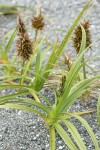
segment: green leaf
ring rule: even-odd
[[[0,7],[0,16],[2,14],[6,15],[11,14],[20,13],[16,8],[12,6],[8,7],[5,5],[6,6],[3,5],[1,6]]]
[[[7,60],[8,58],[8,52],[11,46],[14,39],[16,33],[16,29],[15,28],[9,40],[8,41],[7,45],[6,46],[5,53]]]
[[[4,35],[1,42],[0,43],[1,52],[0,55],[1,57],[8,60],[8,58],[7,55],[9,55],[5,53],[6,49],[4,46],[6,41],[5,40],[14,33],[15,29],[13,29],[11,30]]]
[[[48,46],[48,47],[44,49],[44,50],[41,54],[41,66],[43,63],[43,59],[44,61],[47,56],[47,53],[51,47],[52,46]]]
[[[98,124],[100,127],[100,97],[99,95],[97,106],[97,112]]]
[[[15,93],[8,95],[0,97],[0,103],[5,103],[6,100],[12,99],[17,97],[23,95],[29,94],[29,91],[23,91],[25,92],[21,92]]]
[[[77,76],[80,69],[81,69],[80,65],[82,65],[80,63],[84,52],[83,51],[85,50],[86,44],[86,34],[84,29],[81,25],[82,31],[82,39],[81,46],[79,51],[79,55],[75,62],[74,62],[68,75],[67,80],[65,86],[65,93],[63,94],[63,98],[66,93],[66,97],[68,95],[71,88],[72,84],[74,80]]]
[[[0,79],[1,81],[2,79],[5,83],[6,80],[10,80],[11,79],[12,80],[17,79],[24,78],[28,79],[30,77],[26,76],[16,75],[3,75],[5,76],[1,76]]]
[[[47,120],[46,116],[37,110],[27,106],[20,105],[20,104],[11,103],[9,104],[0,105],[0,108],[8,108],[22,110],[27,111],[32,113],[36,113],[40,115],[44,120]]]
[[[31,106],[35,106],[39,108],[45,112],[45,113],[50,114],[50,112],[49,108],[48,108],[44,105],[43,104],[38,102],[34,100],[32,100],[28,98],[21,98],[16,96],[19,96],[19,94],[14,94],[16,95],[12,94],[14,95],[8,95],[4,97],[0,97],[0,101],[1,105],[3,103],[7,104],[5,103],[9,103],[16,102],[22,104],[30,104]]]
[[[48,99],[39,92],[36,92],[38,96],[39,95],[50,107],[51,109],[52,107],[52,105]]]
[[[0,85],[0,89],[11,88],[21,88],[30,89],[32,87],[25,85]]]
[[[27,9],[33,12],[35,11],[33,8],[32,6],[32,8],[27,6],[13,5],[14,6],[3,4],[0,3],[0,14],[6,14],[4,15],[8,14],[21,13],[22,11],[16,9],[19,8]]]
[[[41,49],[38,49],[37,54],[35,67],[35,72],[38,73],[39,73],[40,69],[41,57]]]
[[[59,111],[63,111],[68,109],[75,101],[76,99],[77,101],[77,97],[78,99],[81,95],[81,94],[85,92],[89,86],[91,84],[97,80],[100,79],[100,76],[99,76],[92,78],[81,81],[80,80],[80,84],[79,84],[77,88],[76,86],[76,89],[66,98],[64,102],[66,102],[62,105],[61,106],[60,108]]]
[[[62,109],[63,105],[64,105],[69,94],[73,83],[76,78],[77,77],[80,70],[84,64],[83,62],[81,65],[81,62],[83,55],[86,50],[85,51],[86,43],[86,34],[84,29],[81,25],[82,31],[82,39],[79,55],[77,57],[76,61],[74,62],[70,70],[66,80],[65,87],[63,94],[59,101],[59,103],[57,107],[59,108],[57,108],[58,110]]]
[[[68,131],[70,132],[77,144],[80,150],[86,150],[86,147],[84,143],[81,138],[81,137],[76,128],[72,123],[67,120],[63,120],[64,124],[68,127]]]
[[[82,37],[81,46],[79,52],[79,54],[83,52],[85,50],[86,46],[86,33],[84,28],[81,24],[82,33]]]
[[[47,34],[47,32],[44,37],[42,39],[37,47],[36,53],[37,51],[37,53],[35,67],[35,72],[38,73],[39,73],[39,72],[41,68],[41,60],[42,50],[42,46]]]
[[[62,127],[60,124],[56,123],[55,122],[54,126],[60,136],[63,140],[70,150],[77,150],[77,148],[69,136],[66,132]]]
[[[84,121],[86,120],[81,117],[77,115],[72,115],[79,120],[84,126],[88,132],[94,144],[96,150],[100,150],[100,148],[98,144],[98,142],[91,128],[88,124],[87,121]]]
[[[15,29],[12,29],[6,33],[3,37],[2,40],[2,45],[8,37],[12,35]]]

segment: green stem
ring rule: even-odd
[[[35,37],[34,37],[33,45],[34,45],[35,42],[36,42],[37,36],[38,35],[38,30],[35,30]],[[29,65],[29,69],[31,69],[32,66],[31,64]],[[34,47],[34,46],[33,46]],[[33,48],[34,49],[34,48]]]
[[[29,91],[32,95],[36,101],[40,103],[40,101],[38,97],[32,89],[29,90]]]
[[[35,30],[35,32],[34,43],[36,41],[38,33],[38,30]]]
[[[56,143],[55,134],[55,130],[53,126],[51,126],[49,127],[50,139],[50,150],[56,150]]]
[[[83,66],[83,76],[85,80],[86,78],[86,74],[85,63]],[[82,62],[83,64],[85,59],[84,58],[84,54],[82,58]]]
[[[23,75],[23,74],[24,68],[23,70],[25,62],[23,60],[22,65],[21,76]],[[24,80],[25,79],[21,78],[19,82],[19,85],[22,85]]]

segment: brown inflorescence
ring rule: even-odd
[[[60,84],[57,94],[58,97],[61,97],[64,91],[66,79],[66,75],[62,75],[61,79],[60,80]]]
[[[17,26],[18,34],[19,36],[23,36],[26,32],[25,25],[21,18],[20,17],[19,15],[17,18]]]
[[[64,58],[64,62],[66,66],[67,64],[67,66],[70,71],[72,64],[72,62],[69,54],[67,53],[65,53]]]
[[[21,18],[19,16],[18,19],[18,27],[17,25],[18,32],[18,36],[19,36],[16,42],[17,48],[17,55],[19,56],[25,61],[29,60],[30,57],[33,52],[32,49],[32,43],[30,39],[29,38],[28,34],[26,32],[25,26]]]
[[[26,34],[22,37],[19,37],[16,42],[17,46],[17,52],[18,56],[20,56],[23,60],[27,61],[25,60],[29,60],[30,56],[32,53],[32,44],[29,38],[28,34]]]
[[[45,25],[43,16],[41,14],[41,8],[39,8],[39,10],[37,14],[37,16],[33,17],[32,22],[32,27],[36,29],[37,30],[42,30],[44,26]]]
[[[90,43],[91,45],[91,39],[90,28],[89,30],[90,26],[89,21],[83,21],[85,22],[81,23],[82,24],[77,26],[74,32],[73,43],[73,45],[77,53],[79,53],[80,48],[82,39],[82,32],[81,25],[83,26],[85,30],[86,34],[86,49],[89,45],[91,48]]]

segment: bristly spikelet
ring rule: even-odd
[[[37,30],[42,30],[45,24],[44,21],[44,19],[41,13],[41,6],[39,2],[37,10],[37,14],[34,18],[33,16],[32,23],[32,27],[36,29]]]
[[[29,38],[28,34],[25,34],[22,38],[21,36],[17,39],[16,43],[17,47],[17,55],[19,56],[25,61],[29,60],[30,56],[32,53],[32,43]]]
[[[17,25],[18,35],[20,36],[24,36],[24,35],[26,32],[25,25],[23,21],[20,17],[19,15],[17,18]]]
[[[34,17],[32,21],[32,27],[36,29],[37,30],[42,30],[44,26],[44,23],[43,18],[40,14],[38,17]]]
[[[69,71],[71,69],[72,63],[70,56],[68,53],[65,53],[64,57],[64,61],[65,65],[67,65]]]
[[[89,21],[84,21],[84,22],[77,26],[74,32],[73,43],[73,45],[77,53],[79,53],[80,48],[82,39],[82,33],[81,25],[83,26],[85,30],[86,34],[86,49],[91,43],[91,39],[90,28],[89,30],[90,26]]]
[[[29,60],[29,59],[31,55],[32,53],[33,55],[32,47],[32,43],[30,39],[29,38],[28,34],[26,32],[25,26],[21,18],[19,16],[18,21],[18,25],[17,26],[18,32],[18,36],[19,36],[16,42],[17,50],[17,55],[19,56],[25,61]]]
[[[64,91],[66,79],[66,75],[62,75],[61,79],[60,80],[60,84],[57,94],[58,97],[61,97]]]

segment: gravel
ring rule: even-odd
[[[8,109],[0,109],[0,150],[48,150],[49,148],[49,136],[48,131],[45,127],[43,120],[37,115],[26,112],[25,111]],[[48,22],[47,20],[45,31],[55,29],[60,29],[67,30],[70,26],[75,18],[78,14],[81,9],[87,1],[87,0],[76,1],[74,0],[53,0],[55,1],[49,0],[41,0],[43,12],[47,16],[51,18],[52,23]],[[88,18],[90,20],[91,24],[91,30],[93,33],[93,37],[91,38],[95,41],[100,34],[100,1],[98,0],[97,1],[92,11]],[[16,15],[9,15],[5,16],[1,15],[0,18],[0,38],[8,31],[14,27],[16,26]],[[95,92],[96,98],[91,98],[90,103],[91,101],[91,104],[86,106],[82,106],[78,101],[69,109],[71,112],[87,110],[93,109],[96,110],[98,92],[97,91]],[[83,126],[75,119],[71,119],[71,120],[76,126],[79,132],[86,143],[87,149],[88,150],[95,150],[95,149],[91,142],[88,134]],[[100,144],[100,127],[98,127],[96,114],[94,111],[93,113],[86,115],[84,115],[84,117],[88,122],[92,128]],[[15,5],[15,4],[19,5],[34,6],[32,7],[36,6],[36,0],[32,1],[33,0],[11,0],[13,1],[0,0],[0,3],[3,3]],[[55,37],[59,37],[59,41],[63,38],[64,34],[65,33],[59,33],[56,30],[54,34],[54,32],[50,32],[49,37],[50,40],[55,41]],[[59,136],[57,134],[57,150],[68,150]],[[100,41],[98,41],[94,46],[91,51],[92,56],[100,54],[99,48],[100,46]],[[53,95],[51,91],[43,89],[42,91],[44,95],[46,95],[52,102],[53,100]],[[99,60],[95,60],[92,66],[92,67],[96,68],[100,68],[100,64]],[[7,93],[12,93],[12,91],[10,90],[3,90],[0,94],[0,96],[4,95]],[[69,51],[73,49],[68,47]],[[29,15],[32,16],[32,14]]]

